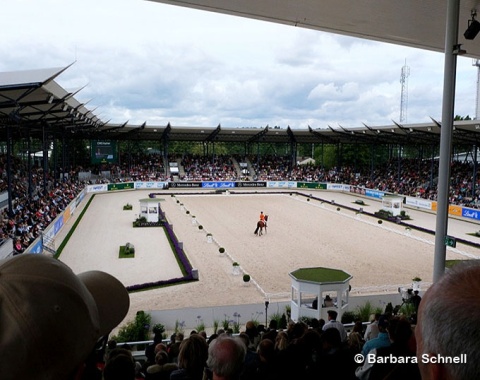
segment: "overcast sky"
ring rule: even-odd
[[[87,86],[76,95],[76,99],[87,104],[105,122],[138,124],[188,126],[258,127],[273,126],[300,128],[354,127],[391,125],[393,120],[400,121],[401,88],[400,75],[405,62],[409,68],[407,123],[431,122],[431,118],[441,121],[444,54],[287,26],[139,0],[5,0],[2,4],[2,25],[0,35],[0,72],[60,67],[75,63],[55,80],[65,89],[72,90]],[[475,117],[477,69],[469,58],[459,57],[455,115]]]

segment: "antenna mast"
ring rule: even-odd
[[[477,84],[476,99],[475,118],[477,120],[480,116],[480,84],[480,60],[478,59],[473,59],[472,64],[472,65],[477,67]]]
[[[401,93],[400,116],[400,123],[406,123],[407,121],[408,98],[408,78],[410,73],[410,69],[406,64],[406,59],[405,61],[405,65],[402,67],[401,72],[400,80],[401,86]]]

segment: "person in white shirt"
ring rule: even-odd
[[[340,333],[341,338],[342,342],[345,342],[347,338],[347,333],[343,324],[339,322],[336,320],[338,313],[334,310],[328,310],[327,315],[328,313],[328,322],[323,326],[322,330],[324,331],[330,328],[336,328]]]
[[[377,313],[374,315],[374,319],[367,327],[364,336],[364,340],[367,341],[375,338],[378,337],[379,332],[378,325],[378,321],[380,317],[381,313]]]

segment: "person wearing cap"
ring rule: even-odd
[[[328,310],[327,313],[328,318],[328,322],[323,326],[322,330],[324,331],[330,328],[334,328],[338,330],[340,334],[341,340],[343,342],[345,342],[347,338],[347,333],[342,323],[337,321],[336,319],[338,315],[338,313],[334,310]]]
[[[0,325],[2,330],[0,334],[0,350],[2,357],[0,368],[0,379],[72,380],[81,379],[87,358],[91,356],[97,342],[111,332],[125,317],[130,305],[129,295],[123,284],[117,279],[109,274],[99,271],[90,271],[75,275],[68,266],[56,259],[39,254],[25,254],[0,260]]]
[[[391,345],[391,342],[387,330],[388,324],[388,320],[385,315],[381,315],[378,322],[378,328],[379,332],[377,338],[372,339],[366,342],[365,343],[362,349],[362,354],[364,357],[373,349],[377,349],[383,347],[387,347]]]

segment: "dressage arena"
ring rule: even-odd
[[[198,269],[199,281],[131,294],[131,307],[125,321],[132,320],[139,309],[146,311],[263,303],[267,296],[271,301],[287,301],[290,297],[290,272],[301,267],[327,267],[341,269],[351,274],[352,295],[383,293],[396,293],[399,286],[410,286],[412,277],[419,276],[427,286],[432,280],[434,236],[385,221],[379,225],[376,219],[344,209],[337,210],[338,204],[354,207],[357,196],[348,194],[314,191],[313,196],[327,200],[323,202],[290,193],[251,192],[247,194],[216,194],[211,191],[202,195],[184,192],[174,196],[171,190],[160,193],[157,198],[194,268]],[[59,258],[77,273],[93,269],[101,270],[111,273],[121,280],[126,286],[182,276],[162,228],[133,228],[132,223],[140,212],[139,200],[148,197],[149,191],[137,190],[96,195]],[[479,238],[467,235],[479,230],[479,224],[453,219],[449,220],[449,235],[477,242]],[[435,218],[433,214],[407,209],[412,225],[420,225],[431,230],[435,230]],[[456,249],[447,249],[447,259],[466,259],[480,256],[477,248],[457,243]],[[269,215],[268,232],[260,237],[253,234],[260,210]],[[135,259],[118,259],[119,246],[131,242],[135,247]],[[90,198],[88,196],[56,240],[57,248]],[[250,274],[252,281],[246,286],[241,276],[232,275],[232,261],[237,261],[244,273]],[[375,212],[381,208],[381,202],[364,198],[364,211]],[[203,232],[192,222],[192,214],[203,227]],[[134,206],[132,211],[124,211],[123,206],[128,203]],[[207,243],[206,232],[213,235],[213,243]],[[217,249],[224,246],[227,254],[221,255]]]

